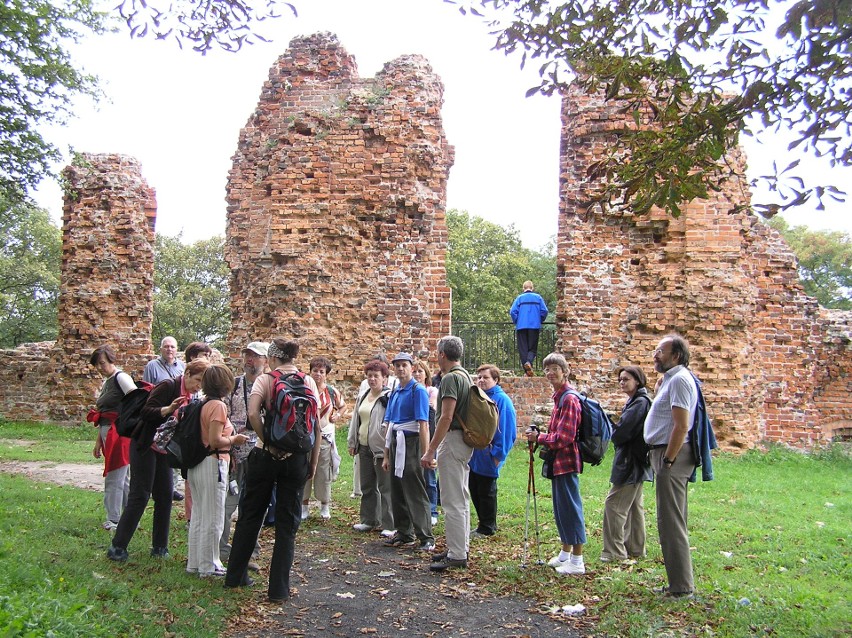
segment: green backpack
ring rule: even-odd
[[[484,449],[490,446],[498,427],[498,413],[496,403],[467,375],[471,383],[467,407],[464,419],[459,412],[456,416],[463,430],[463,439],[466,444],[476,449]]]

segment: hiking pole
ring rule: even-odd
[[[529,456],[529,466],[527,492],[527,496],[525,512],[524,539],[524,545],[521,568],[527,568],[527,562],[529,535],[529,522],[530,506],[532,491],[534,471],[534,442],[528,442]]]
[[[535,485],[535,475],[534,468],[533,453],[537,445],[531,444],[530,455],[530,480],[532,491],[534,514],[535,533],[537,553],[538,559],[536,564],[540,566],[544,564],[541,554],[541,545],[539,535],[539,527],[537,501],[537,495]]]

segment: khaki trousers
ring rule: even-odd
[[[603,519],[603,548],[601,557],[613,560],[623,560],[629,557],[641,557],[645,555],[646,532],[643,499],[643,482],[631,484],[612,485],[606,498]]]
[[[465,444],[460,430],[449,430],[438,449],[438,469],[441,503],[445,517],[445,530],[448,559],[467,559],[469,546],[470,522],[469,462],[474,449]]]

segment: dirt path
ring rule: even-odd
[[[272,605],[265,600],[266,580],[262,572],[253,588],[256,607],[240,619],[234,619],[227,635],[236,638],[287,636],[371,636],[389,638],[397,636],[519,638],[570,638],[584,635],[575,628],[585,626],[581,619],[572,619],[571,625],[538,612],[535,602],[512,596],[496,596],[477,585],[493,567],[473,564],[469,570],[436,574],[428,570],[429,555],[416,551],[387,548],[375,537],[341,547],[334,537],[334,531],[317,522],[309,522],[300,531],[291,583],[299,591],[292,600],[282,605]]]
[[[298,593],[284,605],[271,605],[266,599],[266,569],[273,538],[272,529],[264,528],[261,538],[265,550],[261,559],[262,570],[251,590],[254,604],[247,606],[244,614],[233,619],[223,635],[230,638],[317,637],[357,637],[394,638],[398,636],[512,638],[576,638],[593,629],[592,621],[581,617],[562,620],[541,613],[534,601],[512,596],[494,595],[481,586],[493,568],[481,559],[472,562],[469,569],[437,574],[428,571],[429,557],[421,552],[386,548],[376,536],[357,538],[354,543],[341,543],[334,526],[311,519],[300,529],[291,584]],[[0,472],[22,475],[32,479],[99,491],[103,489],[102,466],[97,464],[3,461],[0,465]]]

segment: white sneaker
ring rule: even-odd
[[[329,506],[328,504],[321,504],[320,513],[321,518],[327,520],[331,518]]]
[[[383,537],[390,538],[394,536],[396,532],[396,530],[391,530],[385,529],[381,531],[380,535]]]
[[[309,506],[305,505],[302,505],[301,519],[303,520],[303,521],[308,519],[309,515]]]
[[[116,530],[118,526],[118,523],[111,521],[108,520],[103,523],[102,527],[106,530],[111,532]]]
[[[556,568],[568,563],[571,559],[569,558],[563,561],[560,558],[558,554],[548,561],[548,566]]]
[[[352,526],[355,531],[362,532],[368,532],[373,530],[373,527],[369,525],[363,523],[359,523]]]
[[[578,563],[580,564],[572,563],[570,560],[555,568],[556,573],[563,575],[580,575],[585,574],[585,570],[584,563]]]

